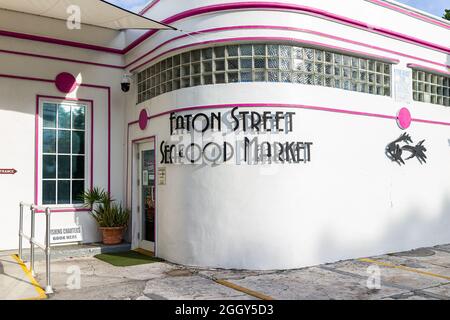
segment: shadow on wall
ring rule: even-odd
[[[434,215],[427,220],[418,208],[410,208],[405,218],[397,221],[394,209],[392,212],[392,222],[388,228],[374,240],[370,241],[367,240],[364,244],[357,244],[359,240],[356,236],[350,247],[348,243],[340,242],[337,236],[333,234],[331,230],[324,235],[317,251],[317,259],[324,261],[329,261],[331,256],[336,259],[345,259],[378,255],[407,250],[415,249],[419,247],[432,246],[450,242],[450,200],[446,197],[443,201],[438,217]],[[369,220],[366,227],[371,228]]]

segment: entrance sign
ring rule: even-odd
[[[158,185],[166,185],[166,169],[165,167],[162,167],[158,168]]]
[[[83,240],[82,235],[82,231],[81,226],[75,226],[73,227],[66,227],[51,229],[50,232],[50,241],[53,245],[54,244],[73,242],[80,242]]]
[[[13,175],[17,173],[17,170],[13,169],[14,168],[8,169],[0,168],[0,175]]]

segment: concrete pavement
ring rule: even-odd
[[[16,257],[10,254],[4,254],[0,253],[0,300],[17,300],[40,299],[47,298],[44,292],[28,271],[25,265]]]
[[[413,251],[339,262],[295,270],[256,272],[258,271],[226,270],[191,268],[163,262],[130,267],[115,267],[94,258],[82,258],[66,259],[53,262],[52,268],[53,284],[55,292],[49,299],[135,299],[142,300],[165,299],[191,299],[195,300],[212,299],[331,299],[375,299],[398,300],[421,299],[450,299],[450,244]],[[45,263],[37,262],[38,281],[45,283]]]

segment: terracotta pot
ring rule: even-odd
[[[124,227],[102,227],[98,228],[102,231],[103,239],[103,244],[110,245],[119,244],[122,242],[123,238],[123,233]]]

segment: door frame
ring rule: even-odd
[[[155,135],[137,139],[131,141],[132,145],[131,147],[132,151],[131,172],[131,210],[132,214],[131,221],[131,240],[132,249],[141,248],[145,250],[149,250],[141,247],[141,241],[138,235],[142,234],[142,207],[139,213],[136,206],[141,205],[140,193],[141,193],[140,186],[137,185],[137,181],[140,174],[140,158],[138,158],[138,152],[140,155],[140,145],[148,143],[153,143],[155,152],[155,219],[155,229],[154,254],[156,257],[158,248],[157,244],[158,240],[158,219],[157,174],[157,140]]]

